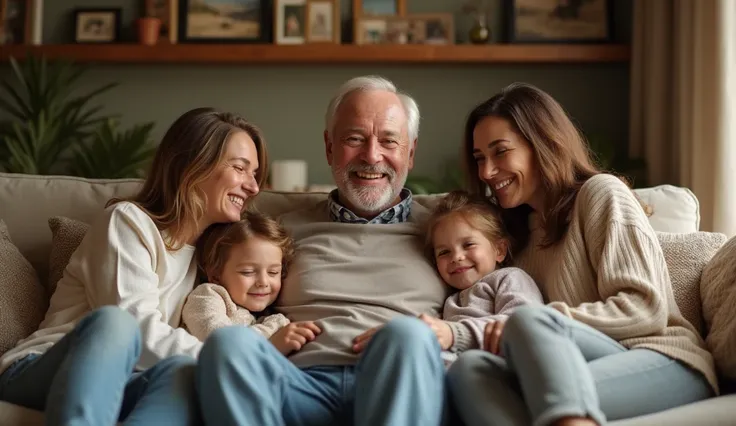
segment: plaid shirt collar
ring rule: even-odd
[[[331,220],[334,222],[347,223],[374,224],[393,224],[406,222],[411,212],[412,194],[409,189],[403,188],[400,194],[401,202],[384,211],[374,218],[370,220],[360,217],[347,208],[341,205],[338,200],[338,193],[337,189],[333,190],[329,195],[327,201]]]

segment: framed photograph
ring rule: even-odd
[[[370,44],[385,44],[388,40],[387,34],[388,30],[388,19],[378,17],[374,18],[361,18],[357,21],[356,30],[355,44],[361,45]]]
[[[611,0],[506,0],[505,6],[507,18],[507,37],[509,42],[552,43],[598,43],[611,41],[612,31]]]
[[[418,16],[412,16],[413,21],[421,21],[424,31],[424,37],[423,44],[437,44],[441,45],[454,44],[455,40],[453,15],[450,13],[437,13]]]
[[[407,14],[406,4],[406,0],[352,0],[353,26],[353,36],[356,44],[362,44],[358,42],[361,30],[360,23],[363,18],[370,17],[383,17],[387,18],[392,17],[402,17]],[[371,26],[373,21],[369,21]]]
[[[308,0],[306,12],[306,41],[309,43],[335,43],[339,44],[341,41],[341,30],[340,19],[339,0]]]
[[[32,0],[0,0],[0,45],[7,44],[30,44],[31,34]]]
[[[439,13],[437,14],[409,15],[402,17],[364,17],[358,20],[356,44],[454,44],[455,40],[454,33],[454,20],[451,13]]]
[[[306,42],[307,12],[307,0],[275,0],[275,12],[274,31],[276,44],[302,44]]]
[[[406,0],[352,0],[353,4],[353,11],[354,17],[369,16],[404,16],[406,13]]]
[[[75,29],[75,34],[74,39],[76,43],[113,43],[119,40],[121,23],[121,8],[90,9],[77,9],[74,11]]]
[[[178,31],[178,42],[213,43],[264,43],[269,41],[270,33],[268,26],[270,19],[267,0],[179,0]]]

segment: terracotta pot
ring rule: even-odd
[[[137,23],[138,25],[138,35],[139,43],[146,45],[153,45],[157,44],[159,39],[161,26],[161,20],[153,17],[143,17],[138,19]]]

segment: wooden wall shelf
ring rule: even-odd
[[[353,45],[309,44],[303,45],[237,44],[163,44],[155,46],[146,46],[135,44],[59,44],[38,46],[10,45],[0,46],[0,62],[7,62],[11,56],[19,60],[29,55],[44,55],[50,59],[68,59],[76,62],[130,64],[282,64],[356,64],[369,63],[408,64],[455,63],[460,64],[519,63],[579,63],[626,62],[631,58],[629,45],[581,45],[559,44],[530,45],[526,44],[493,44],[480,46],[468,45],[437,46],[431,45]]]

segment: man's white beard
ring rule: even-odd
[[[399,196],[407,177],[408,171],[400,174],[394,170],[386,166],[382,167],[372,167],[368,166],[362,167],[349,165],[344,168],[333,168],[333,174],[340,193],[354,208],[369,214],[377,214],[389,208],[394,200]],[[350,173],[360,171],[368,173],[380,173],[388,175],[388,184],[379,187],[356,185],[350,180]]]

